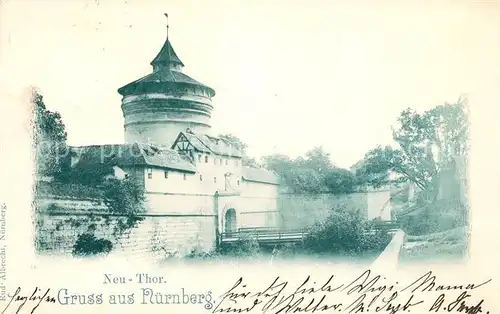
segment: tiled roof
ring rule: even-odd
[[[128,144],[106,144],[104,145],[95,145],[76,147],[71,147],[71,150],[77,152],[80,157],[77,164],[103,164],[108,163],[117,156],[123,155],[127,151],[132,149],[132,145]]]
[[[167,65],[170,63],[177,63],[183,66],[185,66],[184,65],[175,52],[169,40],[167,39],[158,54],[151,63],[153,66],[158,64],[162,64]]]
[[[243,179],[247,181],[251,181],[256,182],[273,184],[277,185],[279,184],[278,177],[273,172],[266,169],[260,168],[248,167],[244,166],[242,170],[243,170]]]
[[[200,86],[210,90],[210,92],[214,97],[215,92],[212,88],[197,81],[185,74],[181,72],[175,71],[165,68],[152,73],[145,76],[122,87],[118,89],[118,93],[125,95],[138,93],[157,92],[162,90],[166,91],[166,87],[171,84],[181,83],[186,84]]]
[[[97,145],[83,147],[81,157],[77,165],[86,164],[105,164],[123,166],[151,166],[191,172],[197,172],[194,164],[190,162],[188,158],[171,149],[160,148],[154,145],[134,143],[134,144]]]
[[[188,158],[182,155],[176,150],[163,148],[158,151],[154,150],[158,148],[151,150],[154,146],[144,145],[140,148],[145,152],[143,156],[145,160],[145,164],[159,167],[180,170],[191,172],[196,172],[196,168],[194,164],[189,161]]]
[[[225,139],[211,136],[204,134],[197,134],[189,132],[182,132],[182,133],[194,147],[197,150],[201,152],[212,153],[218,155],[236,157],[242,157],[242,153],[237,147],[234,143],[232,143]]]
[[[200,138],[196,135],[192,133],[185,132],[179,133],[183,135],[184,135],[195,149],[201,152],[212,153],[212,152],[208,146],[204,144]]]

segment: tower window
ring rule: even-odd
[[[148,179],[152,179],[152,168],[147,168],[147,173]]]
[[[198,155],[198,162],[200,162],[201,164],[202,160],[202,156],[200,155]]]
[[[187,176],[184,172],[183,176],[183,180],[186,180],[187,178]]]
[[[221,157],[219,160],[221,167],[223,164],[222,158]]]
[[[237,181],[237,185],[239,186],[240,185],[240,181],[238,179]]]
[[[228,160],[226,158],[225,163],[226,167],[228,164]]]
[[[164,178],[167,179],[168,179],[168,171],[164,171]]]
[[[200,181],[203,181],[203,178],[201,174],[200,175]]]
[[[205,156],[205,163],[208,163],[208,158],[209,160],[208,156]]]
[[[217,180],[215,176],[214,179],[214,183],[217,183]]]
[[[214,165],[217,165],[217,160],[218,159],[214,158]]]

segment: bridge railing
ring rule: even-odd
[[[221,234],[221,240],[228,242],[250,239],[253,239],[259,241],[278,241],[297,240],[303,241],[310,231],[306,229],[279,229],[268,227],[250,227],[245,228],[240,228],[236,231],[232,232],[225,232]],[[381,230],[386,231],[390,234],[395,234],[399,229],[398,225],[393,222],[377,222],[371,230],[367,230],[365,234],[376,234],[376,232]]]
[[[258,241],[270,241],[299,240],[303,240],[307,234],[307,231],[302,229],[280,229],[261,227],[256,228],[241,228],[236,231],[232,232],[225,232],[221,234],[221,241],[235,241],[249,239],[254,239]]]

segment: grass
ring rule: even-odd
[[[467,251],[468,238],[467,229],[466,227],[460,227],[441,232],[418,236],[406,236],[404,245],[401,254],[400,261],[404,262],[419,261],[424,260],[428,261],[433,260],[456,260],[464,258]]]
[[[437,242],[459,240],[467,237],[467,227],[459,227],[440,232],[423,235],[417,236],[406,235],[406,241],[409,242],[423,241],[432,242]]]

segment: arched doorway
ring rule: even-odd
[[[224,217],[224,232],[235,232],[237,227],[236,217],[236,213],[234,209],[232,208],[231,208],[227,210]]]

